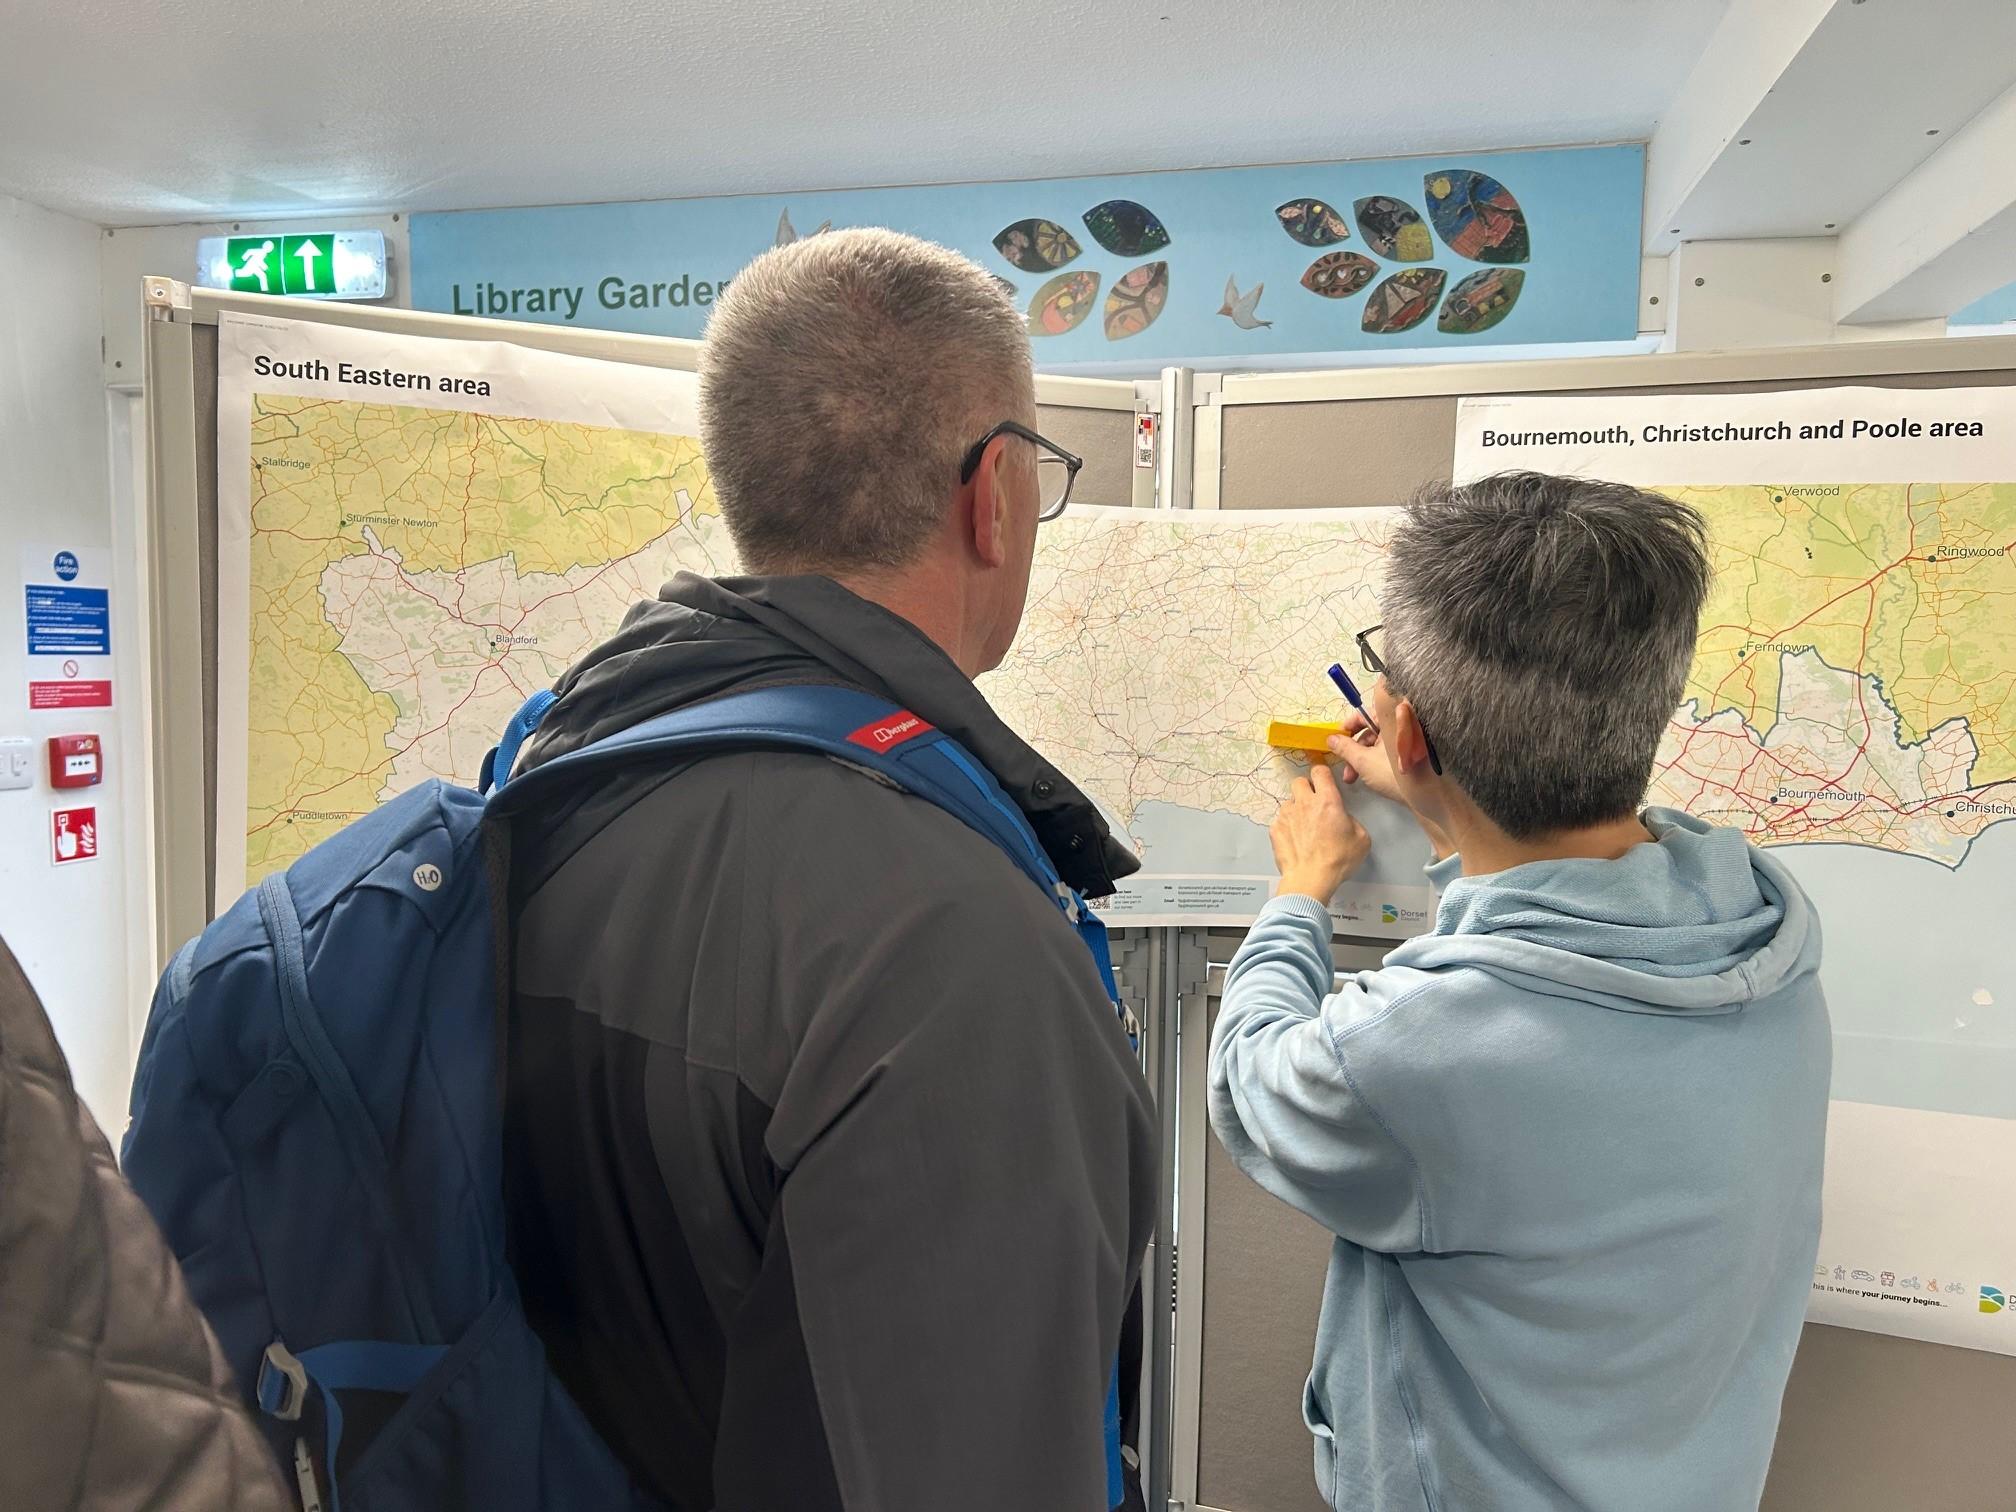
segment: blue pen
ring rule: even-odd
[[[1376,725],[1366,708],[1359,692],[1341,664],[1331,664],[1327,674],[1340,690],[1348,704],[1365,721],[1365,727],[1376,737],[1380,734]]]

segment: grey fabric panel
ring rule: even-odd
[[[1350,972],[1375,969],[1380,966],[1394,941],[1338,934],[1332,939],[1332,955],[1337,972]],[[1246,930],[1236,927],[1218,927],[1206,930],[1208,959],[1220,967],[1227,965],[1245,939]],[[1212,991],[1217,992],[1217,979],[1214,975]]]
[[[1337,403],[1238,405],[1224,409],[1220,507],[1226,509],[1330,508],[1388,505],[1403,502],[1419,485],[1448,473],[1455,443],[1456,400],[1444,396]]]
[[[1330,1240],[1320,1226],[1271,1196],[1237,1170],[1215,1137],[1209,1138],[1205,1174],[1209,1253],[1206,1267],[1197,1490],[1200,1506],[1245,1512],[1327,1512],[1314,1476],[1312,1439],[1300,1416],[1301,1388],[1309,1368]]]
[[[200,549],[200,598],[202,667],[202,708],[204,735],[204,898],[214,898],[216,863],[218,704],[217,671],[218,622],[218,490],[217,486],[218,328],[214,325],[198,325],[192,328],[193,405],[198,429],[196,495]]]
[[[1789,1384],[1776,1449],[1760,1512],[1975,1512],[2016,1506],[2008,1454],[2010,1405],[2016,1402],[2016,1358],[1845,1329],[1807,1325]]]
[[[1448,476],[1454,452],[1458,399],[1448,396],[1226,406],[1223,418],[1221,507],[1227,509],[1349,507],[1401,503],[1420,485]],[[1573,392],[1595,395],[1744,392],[1851,386],[1914,388],[2001,386],[2016,382],[2016,370],[1680,386],[1626,390],[1593,389]]]
[[[1038,429],[1057,444],[1081,456],[1085,462],[1073,490],[1073,503],[1127,506],[1132,503],[1133,476],[1132,471],[1134,417],[1132,411],[1039,405]]]

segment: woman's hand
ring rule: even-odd
[[[1330,737],[1327,744],[1340,769],[1340,780],[1344,783],[1360,782],[1372,791],[1395,802],[1403,802],[1389,752],[1382,739],[1372,734],[1363,715],[1353,710],[1343,722],[1343,734]]]
[[[1345,880],[1370,852],[1370,836],[1343,804],[1337,781],[1329,766],[1320,764],[1295,781],[1269,832],[1276,860],[1282,876],[1277,895],[1304,894],[1326,904]]]
[[[1353,710],[1343,723],[1343,734],[1329,738],[1327,743],[1339,769],[1339,781],[1344,784],[1357,783],[1379,795],[1405,805],[1388,747],[1382,738],[1372,734],[1364,716]],[[1438,861],[1456,852],[1456,847],[1447,835],[1431,821],[1417,812],[1414,816],[1426,835]]]

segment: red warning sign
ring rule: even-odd
[[[112,685],[110,680],[82,680],[73,682],[33,681],[29,682],[29,708],[34,709],[100,708],[112,706]]]
[[[94,806],[53,811],[52,817],[52,859],[56,865],[97,858],[99,848],[99,835]]]

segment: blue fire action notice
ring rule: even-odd
[[[25,584],[28,646],[28,655],[81,656],[102,656],[110,654],[109,590],[105,589],[32,583]]]

